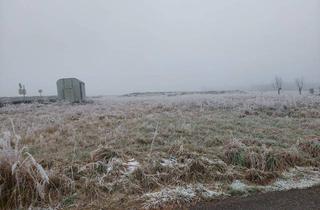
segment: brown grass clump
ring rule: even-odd
[[[260,146],[247,146],[238,140],[231,142],[224,147],[224,154],[226,162],[234,165],[266,172],[267,171],[272,172],[283,171],[291,167],[302,164],[302,158],[298,151],[296,147],[292,147],[288,149],[280,149],[271,147],[267,148],[264,145]]]
[[[201,182],[201,183],[215,180],[221,178],[221,174],[224,174],[227,170],[227,165],[222,160],[218,159],[209,159],[205,157],[193,154],[189,154],[185,152],[185,153],[175,158],[172,158],[169,163],[162,163],[155,161],[155,163],[148,168],[149,174],[157,174],[157,182],[164,185],[175,184],[180,183]]]
[[[139,167],[131,174],[128,176],[130,182],[133,193],[142,192],[147,192],[157,188],[158,187],[162,185],[160,184],[157,176],[148,174],[140,167]]]
[[[245,166],[246,164],[246,158],[247,148],[243,143],[238,140],[234,140],[230,142],[224,147],[224,157],[226,162],[231,164],[241,166]]]
[[[95,150],[90,153],[91,159],[94,161],[99,161],[104,160],[108,162],[111,158],[115,157],[119,157],[119,154],[111,148],[106,146],[99,146],[99,148]]]
[[[0,138],[0,204],[0,208],[17,208],[40,202],[48,199],[47,195],[49,183],[49,176],[39,163],[38,164],[31,154],[23,152],[24,148],[20,148],[19,145],[20,137],[16,135],[12,135],[9,133],[5,133],[4,138]]]
[[[316,158],[320,156],[320,138],[314,138],[316,139],[306,140],[304,141],[299,143],[298,145],[299,149],[300,149],[305,152],[309,154],[311,157]]]
[[[301,162],[301,158],[297,150],[293,148],[285,150],[275,150],[277,151],[272,150],[266,154],[266,171],[282,171],[299,164]]]
[[[244,167],[248,168],[244,174],[245,179],[253,183],[258,184],[264,185],[269,184],[277,178],[281,172],[297,165],[299,165],[302,161],[298,151],[294,146],[286,150],[282,149],[266,148],[261,147],[251,146],[246,149],[247,153],[243,158],[242,163]]]
[[[227,170],[227,166],[222,160],[218,159],[213,159],[213,160],[206,158],[201,158],[194,160],[189,163],[186,168],[187,179],[194,180],[192,181],[198,182],[209,181],[213,180],[220,179],[220,175],[225,173]]]
[[[253,183],[261,185],[265,185],[269,184],[276,179],[279,175],[278,173],[272,172],[268,172],[252,168],[247,170],[246,169],[245,175],[245,179]]]
[[[249,168],[253,168],[261,170],[265,170],[265,151],[263,151],[261,147],[255,146],[247,146],[244,144],[239,140],[234,140],[229,143],[223,148],[224,153],[224,158],[227,163],[238,166]]]
[[[140,162],[134,170],[128,173],[126,168],[122,168],[126,161],[118,159],[119,161],[120,167],[111,166],[114,159],[113,157],[105,167],[110,170],[102,170],[100,174],[96,173],[95,175],[98,179],[101,187],[111,192],[125,192],[131,194],[137,194],[149,192],[164,186],[175,185],[182,185],[190,183],[200,183],[213,181],[221,178],[227,170],[227,165],[221,159],[209,159],[205,157],[193,154],[189,154],[186,152],[178,157],[172,157],[168,159],[162,158],[152,158],[144,162]]]
[[[248,168],[252,168],[262,170],[266,169],[265,168],[266,163],[265,162],[265,154],[261,151],[255,152],[257,151],[249,151],[246,155],[246,165]]]

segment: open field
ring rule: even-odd
[[[64,103],[8,105],[0,108],[0,208],[11,208],[35,206],[62,209],[150,209],[157,208],[174,209],[178,207],[187,208],[199,202],[210,201],[224,197],[253,194],[260,192],[284,190],[309,187],[320,183],[320,97],[306,94],[300,96],[293,93],[286,93],[279,96],[274,93],[253,93],[246,93],[207,95],[203,94],[168,96],[108,97],[94,98],[94,103],[79,105],[72,105]]]

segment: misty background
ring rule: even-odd
[[[303,76],[307,84],[319,83],[320,79],[320,0],[231,0],[225,1],[219,0],[94,0],[0,0],[0,96],[18,96],[18,82],[26,85],[27,95],[38,95],[38,89],[43,89],[43,95],[56,95],[56,80],[65,77],[75,77],[85,82],[87,95],[120,94],[141,91],[184,91],[228,89],[241,89],[271,84],[276,75],[282,77],[285,82],[293,82],[295,78]]]

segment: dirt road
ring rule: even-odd
[[[270,192],[263,194],[256,195],[243,198],[230,198],[220,201],[212,203],[202,204],[192,208],[189,210],[241,210],[239,209],[248,210],[258,209],[261,210],[269,210],[273,209],[282,210],[320,210],[320,186],[301,190],[294,190],[278,192]]]

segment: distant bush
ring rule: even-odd
[[[309,91],[310,94],[314,94],[314,88],[310,88]]]

